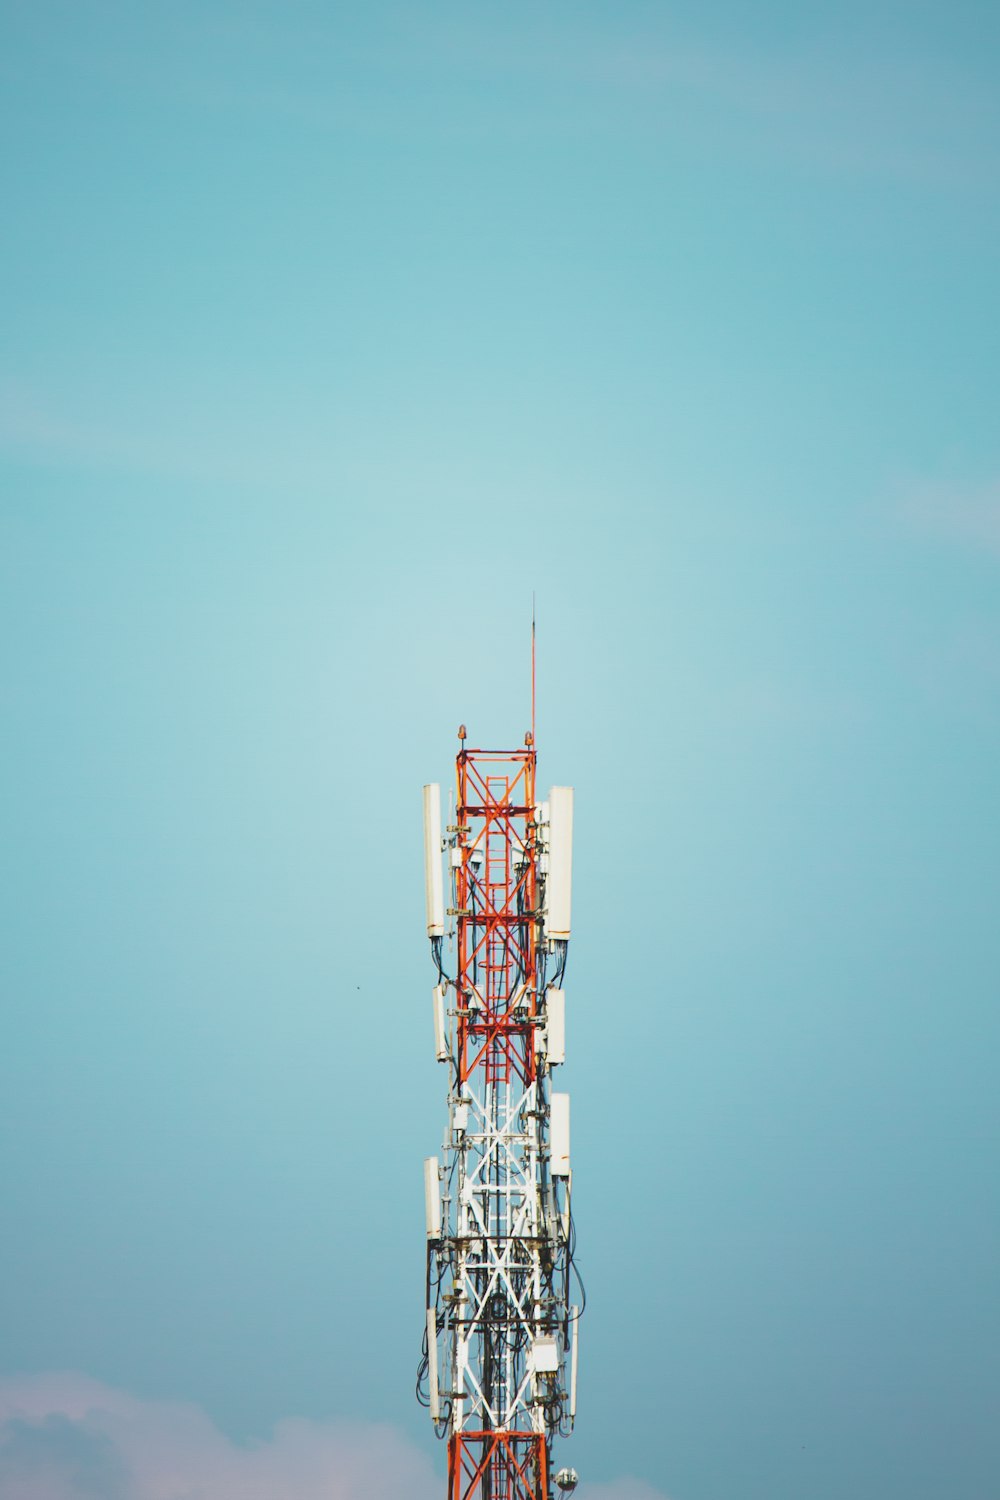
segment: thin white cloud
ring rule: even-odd
[[[163,473],[183,477],[185,445],[178,441],[156,441],[127,423],[106,424],[59,409],[51,401],[13,379],[0,378],[0,454],[7,453],[123,473]]]
[[[291,1419],[277,1423],[270,1440],[243,1446],[230,1440],[193,1404],[144,1400],[76,1373],[48,1373],[0,1381],[0,1496],[12,1500],[399,1500],[440,1500],[444,1482],[425,1453],[389,1424]],[[576,1500],[666,1500],[666,1496],[643,1481],[628,1477],[611,1482],[580,1485]]]
[[[921,488],[913,491],[895,505],[897,520],[912,534],[1000,554],[1000,481],[971,490],[963,490],[938,486]]]
[[[660,134],[694,151],[738,148],[838,174],[893,179],[993,193],[1000,117],[995,90],[966,61],[941,56],[932,39],[913,34],[908,50],[869,27],[811,43],[749,45],[738,31],[730,40],[670,25],[661,14],[616,19],[610,27],[536,7],[491,14],[468,8],[434,14],[390,4],[375,27],[292,21],[276,54],[270,29],[242,15],[230,29],[215,19],[198,46],[182,48],[169,30],[163,35],[174,65],[148,82],[170,101],[180,95],[214,109],[294,120],[312,130],[383,136],[412,128],[414,107],[426,135],[467,140],[475,131],[536,140],[539,131],[585,136],[624,131]],[[102,76],[131,78],[148,51],[148,37],[137,37],[109,63],[106,48],[92,48],[87,63]],[[455,110],[451,86],[478,89],[476,110]],[[263,79],[256,61],[266,52],[274,62]],[[224,42],[224,69],[213,61]]]
[[[643,1481],[632,1478],[626,1478],[608,1483],[581,1484],[575,1495],[575,1500],[667,1500],[666,1496]]]
[[[658,130],[693,148],[739,147],[851,176],[900,179],[938,186],[992,190],[1000,129],[996,97],[966,64],[939,56],[916,38],[910,50],[890,48],[866,30],[831,43],[750,45],[738,36],[730,40],[672,27],[660,15],[651,21],[616,24],[612,30],[581,24],[568,28],[557,19],[541,12],[498,22],[476,13],[413,29],[408,54],[443,76],[536,84],[536,91],[518,91],[518,113],[538,107],[554,86],[558,96],[549,106],[549,119],[572,120],[589,133],[593,128]]]
[[[123,476],[149,476],[182,482],[232,484],[247,490],[270,484],[324,487],[344,480],[347,466],[333,455],[329,436],[312,429],[296,430],[276,423],[262,436],[261,425],[240,418],[226,424],[215,414],[210,431],[181,404],[166,400],[157,426],[147,412],[132,418],[110,410],[111,395],[86,407],[72,399],[53,397],[0,374],[0,456]]]
[[[79,1375],[49,1374],[0,1382],[0,1495],[26,1500],[394,1500],[405,1493],[409,1500],[439,1500],[443,1483],[426,1455],[390,1425],[289,1419],[278,1424],[269,1440],[246,1446],[233,1443],[194,1405],[142,1400]]]
[[[735,682],[729,691],[719,695],[718,710],[723,717],[740,726],[765,730],[801,729],[819,731],[854,727],[866,718],[866,706],[857,693],[848,689],[828,688],[759,675]]]

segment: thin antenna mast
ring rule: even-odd
[[[531,660],[531,725],[532,745],[536,744],[536,621],[535,592],[532,596]]]

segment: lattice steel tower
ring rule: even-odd
[[[504,752],[467,749],[461,726],[456,801],[442,838],[440,786],[424,787],[427,927],[438,978],[433,993],[436,1056],[448,1069],[448,1117],[441,1158],[426,1159],[427,1314],[417,1393],[448,1446],[448,1500],[552,1500],[553,1486],[571,1492],[578,1478],[572,1469],[551,1470],[551,1440],[572,1430],[576,1407],[577,1329],[581,1307],[570,1303],[575,1235],[572,1216],[568,1094],[552,1091],[553,1072],[565,1059],[565,971],[570,928],[573,791],[554,786],[546,801],[536,802],[536,753],[530,732],[522,749]],[[447,854],[451,900],[446,912],[441,853]],[[444,956],[447,915],[454,962]]]

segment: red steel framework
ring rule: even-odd
[[[453,1434],[449,1447],[448,1500],[520,1500],[538,1500],[549,1495],[548,1478],[548,1447],[543,1434],[512,1431],[465,1432]]]
[[[457,756],[457,845],[461,860],[456,872],[457,966],[459,1079],[463,1084],[479,1068],[487,1085],[531,1084],[535,1079],[536,958],[537,852],[535,814],[536,753],[533,746],[513,753],[464,749]],[[449,1441],[449,1500],[538,1500],[549,1495],[545,1433],[528,1430],[454,1430]]]
[[[457,831],[461,862],[457,870],[458,993],[479,1003],[459,1008],[459,1070],[463,1083],[476,1067],[485,1067],[488,1082],[510,1082],[513,1073],[526,1084],[535,1079],[534,1019],[536,1014],[536,858],[534,813],[536,756],[534,751],[499,753],[462,749],[457,758]]]

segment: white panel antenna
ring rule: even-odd
[[[445,1014],[445,988],[442,984],[434,987],[433,994],[435,1051],[437,1062],[446,1062],[450,1056],[446,1031]]]
[[[550,1140],[551,1158],[551,1170],[554,1177],[568,1178],[570,1174],[570,1097],[568,1093],[553,1092],[551,1098]]]
[[[572,844],[573,830],[573,787],[552,787],[549,796],[549,867],[546,890],[546,937],[558,941],[569,941],[571,930]]]
[[[578,1306],[574,1305],[571,1309],[572,1341],[570,1373],[569,1408],[570,1419],[575,1418],[576,1410],[578,1360],[580,1314]]]
[[[439,1395],[437,1328],[436,1309],[430,1307],[427,1311],[428,1386],[428,1402],[431,1419],[436,1423],[439,1419],[440,1414]]]
[[[426,899],[427,933],[429,938],[444,937],[444,914],[443,881],[441,855],[441,793],[439,784],[427,784],[423,789]]]
[[[439,1239],[441,1234],[441,1201],[438,1157],[432,1156],[424,1160],[424,1171],[426,1226],[427,1238],[434,1240]]]
[[[546,992],[546,1047],[548,1063],[552,1066],[564,1064],[566,1055],[565,1024],[565,991],[550,985]]]

